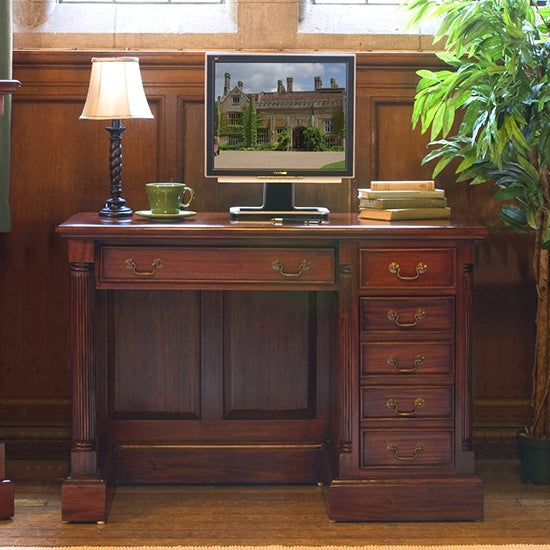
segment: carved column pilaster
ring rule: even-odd
[[[351,306],[352,294],[352,266],[347,264],[339,265],[339,278],[340,282],[339,297],[339,354],[340,366],[337,373],[338,378],[336,387],[338,388],[338,452],[343,453],[352,453],[352,403],[353,381],[353,325],[350,313],[354,310]]]
[[[71,475],[95,475],[97,468],[96,409],[95,395],[96,391],[96,377],[93,350],[93,317],[94,285],[94,263],[75,262],[70,264],[71,290],[71,305],[72,379],[72,434]]]
[[[473,394],[472,381],[473,374],[472,371],[472,312],[470,307],[464,307],[464,337],[462,357],[464,358],[465,363],[462,371],[463,383],[457,386],[463,390],[460,398],[464,404],[462,408],[463,415],[462,424],[463,429],[462,438],[462,451],[473,451],[472,432],[472,392]],[[473,287],[473,263],[465,263],[463,266],[462,294],[464,302],[470,303],[472,301]]]

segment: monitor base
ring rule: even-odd
[[[293,183],[265,183],[263,191],[263,204],[260,206],[238,206],[230,208],[230,216],[232,221],[272,221],[275,223],[321,223],[328,220],[329,210],[324,207],[303,207],[294,205],[294,188]]]
[[[262,207],[230,207],[230,219],[233,221],[270,221],[276,223],[318,224],[327,221],[330,213],[328,209],[321,207],[295,207],[290,210],[267,210]]]

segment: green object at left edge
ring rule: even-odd
[[[4,98],[4,106],[3,113],[0,117],[0,232],[6,232],[10,230],[11,222],[9,203],[10,161],[10,137],[11,115],[11,97],[8,93]],[[12,29],[11,0],[0,0],[0,80],[9,80],[12,76]]]

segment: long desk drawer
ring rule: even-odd
[[[259,282],[307,284],[333,284],[335,279],[334,249],[254,248],[130,247],[104,246],[100,248],[99,261],[98,281],[106,283],[140,281],[152,279],[165,282]]]

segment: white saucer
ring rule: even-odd
[[[166,222],[182,220],[183,219],[192,216],[196,214],[196,212],[188,210],[181,210],[177,213],[160,214],[154,213],[150,210],[141,210],[135,212],[136,215],[147,218],[157,221],[162,221]]]

